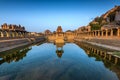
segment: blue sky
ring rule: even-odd
[[[50,31],[55,31],[57,27],[57,26],[61,25],[64,31],[69,30],[74,30],[80,27],[80,26],[84,26],[88,24],[91,20],[97,16],[99,16],[101,15],[112,8],[116,5],[120,5],[120,0],[0,0],[0,24],[6,23],[11,24],[19,24],[24,25],[27,31],[36,32],[42,32],[47,29],[52,30]]]

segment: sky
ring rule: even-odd
[[[63,30],[63,31],[70,30],[74,30],[79,28],[79,27],[88,25],[90,21],[92,21],[95,17],[100,16],[112,8],[116,5],[120,5],[120,0],[0,0],[0,25],[4,24],[3,23],[20,25],[25,26],[26,30],[32,32],[43,32],[47,29],[49,29],[51,31],[56,31],[56,30],[58,26],[62,26]]]

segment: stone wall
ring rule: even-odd
[[[43,37],[39,37],[37,38],[28,38],[16,39],[4,40],[0,40],[0,52],[8,50],[22,46],[28,45],[34,43],[41,42],[39,41],[44,41],[46,39]]]

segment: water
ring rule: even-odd
[[[0,53],[0,75],[0,80],[119,80],[118,77],[118,75],[113,71],[105,66],[103,61],[97,61],[95,57],[89,57],[84,50],[77,45],[73,43],[60,44],[56,45],[55,45],[51,43],[43,43],[43,44],[35,46],[25,48],[23,51],[23,49],[19,51],[19,50],[10,51],[3,54],[4,53]]]

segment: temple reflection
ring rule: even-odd
[[[64,53],[63,47],[64,45],[64,43],[58,43],[54,44],[56,45],[56,53],[59,58],[61,58],[63,53]]]
[[[31,47],[26,47],[28,48],[20,49],[19,49],[7,51],[0,53],[0,65],[6,62],[9,63],[14,62],[12,61],[17,62],[20,60],[24,58],[22,57],[25,57],[28,51],[32,49]]]
[[[111,52],[115,52],[113,50],[101,48],[101,47],[94,46],[86,43],[78,43],[76,42],[77,45],[83,49],[84,49],[84,50],[88,56],[89,57],[94,57],[95,59],[95,61],[102,61],[104,64],[104,66],[115,72],[118,76],[120,79],[120,74],[119,76],[120,72],[120,58],[117,57],[113,55],[111,55]]]

